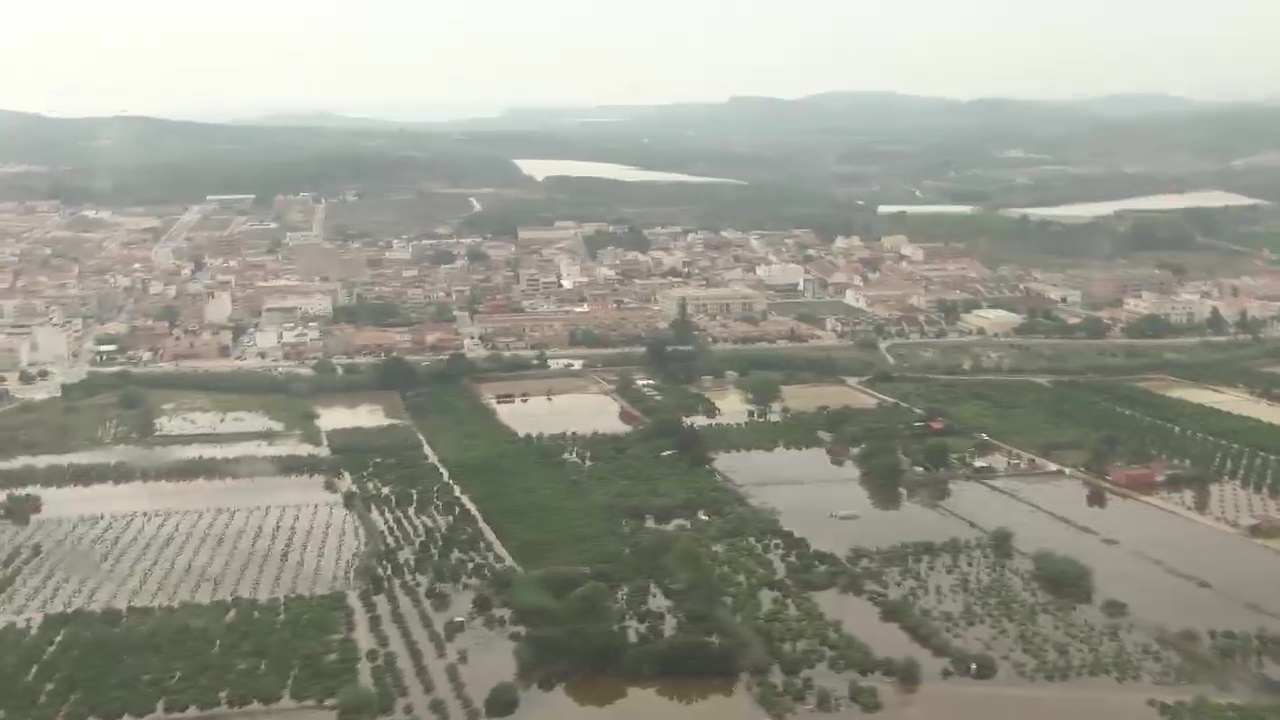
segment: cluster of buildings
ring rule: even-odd
[[[905,236],[821,238],[809,231],[711,231],[677,227],[631,228],[601,223],[559,222],[549,226],[521,227],[510,237],[461,237],[438,227],[390,237],[330,237],[325,220],[330,203],[357,199],[283,196],[262,204],[250,196],[214,196],[192,207],[73,209],[54,202],[0,204],[0,374],[29,368],[68,369],[78,363],[304,361],[318,358],[638,345],[686,315],[716,343],[757,343],[849,340],[863,336],[923,338],[973,334],[1010,335],[1035,313],[1047,312],[1068,324],[1096,316],[1117,327],[1144,315],[1158,315],[1176,324],[1203,323],[1215,310],[1232,320],[1242,312],[1270,323],[1280,310],[1280,274],[1189,283],[1163,269],[1103,265],[1050,274],[1017,267],[986,268],[963,243],[924,243]]]

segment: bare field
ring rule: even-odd
[[[605,388],[592,378],[583,376],[574,377],[518,379],[483,382],[477,384],[477,388],[482,395],[489,398],[504,394],[538,396],[566,394],[602,393]]]
[[[781,386],[782,404],[794,411],[812,411],[824,406],[831,408],[843,407],[858,408],[875,408],[878,402],[876,398],[848,385],[832,384],[810,384]]]
[[[1233,390],[1210,387],[1172,380],[1155,380],[1137,383],[1138,386],[1156,393],[1274,424],[1280,425],[1280,406]]]

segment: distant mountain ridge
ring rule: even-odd
[[[1106,95],[1075,100],[1028,100],[993,97],[965,100],[882,91],[834,91],[790,99],[762,96],[734,96],[727,100],[636,105],[518,105],[491,117],[444,120],[393,120],[328,113],[277,114],[235,121],[240,126],[341,128],[346,129],[459,129],[511,131],[546,129],[604,122],[674,126],[725,123],[738,127],[765,124],[816,126],[837,123],[871,126],[882,124],[917,126],[952,123],[1082,122],[1089,119],[1162,117],[1228,109],[1272,106],[1271,102],[1219,102],[1156,94]]]

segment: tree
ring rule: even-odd
[[[1222,314],[1218,307],[1214,306],[1206,320],[1206,326],[1211,333],[1216,336],[1222,336],[1227,334],[1230,330],[1230,324]]]
[[[327,376],[332,376],[337,374],[337,366],[330,360],[325,358],[316,361],[312,366],[312,370],[316,375]]]
[[[428,258],[428,262],[433,265],[443,266],[446,265],[452,265],[457,259],[457,255],[452,251],[444,248],[440,248],[432,251]]]
[[[376,370],[376,383],[379,389],[388,390],[404,391],[413,387],[417,381],[417,371],[413,364],[397,355],[386,358],[379,363]]]
[[[37,379],[42,381],[46,380],[50,377],[51,373],[48,369],[44,368],[40,368],[36,373]]]
[[[490,258],[489,254],[481,248],[475,246],[466,248],[465,255],[466,261],[471,264],[484,264],[489,262]]]
[[[992,679],[997,675],[998,669],[998,664],[995,658],[988,654],[984,653],[978,653],[968,657],[971,664],[971,675],[974,679],[985,680]]]
[[[1102,339],[1107,337],[1111,332],[1111,325],[1097,316],[1090,316],[1083,319],[1071,327],[1076,332],[1083,335],[1089,339]]]
[[[130,386],[123,389],[117,398],[117,402],[120,408],[127,410],[133,410],[142,406],[145,401],[145,397],[142,392],[135,387]]]
[[[834,711],[835,705],[834,693],[828,688],[824,686],[820,686],[815,691],[814,701],[815,709],[820,712],[827,713]]]
[[[1002,560],[1009,560],[1013,558],[1014,552],[1014,533],[1009,529],[1005,527],[999,527],[990,532],[989,539],[990,545],[993,553],[996,558]]]
[[[374,692],[368,688],[361,685],[351,685],[341,691],[336,698],[337,708],[337,715],[340,720],[371,720],[379,715],[377,698]]]
[[[1042,549],[1033,555],[1033,577],[1044,590],[1054,597],[1078,604],[1086,604],[1092,601],[1094,586],[1092,569],[1071,557]]]
[[[169,304],[162,307],[158,315],[158,319],[167,322],[168,326],[171,331],[177,326],[180,321],[180,311],[175,305]]]
[[[940,438],[936,438],[925,443],[922,450],[922,459],[926,467],[932,470],[942,470],[950,467],[950,448],[946,440]]]
[[[1128,616],[1129,612],[1129,606],[1122,601],[1112,598],[1110,598],[1103,601],[1100,606],[1102,613],[1107,617],[1111,619],[1119,619]]]
[[[775,374],[755,373],[738,379],[737,388],[746,393],[751,404],[756,407],[763,408],[768,408],[774,403],[781,399],[781,381]]]
[[[36,380],[36,375],[28,370],[23,369],[18,372],[18,379],[21,384],[28,385],[33,384]]]
[[[897,670],[897,678],[900,685],[906,692],[914,692],[920,686],[922,679],[922,670],[919,661],[912,657],[905,657],[898,663]]]
[[[1132,339],[1156,339],[1170,337],[1178,334],[1180,330],[1164,317],[1152,314],[1148,314],[1138,318],[1126,325],[1122,331],[1125,337]]]
[[[688,314],[687,299],[680,297],[677,309],[677,317],[672,320],[669,327],[672,333],[674,344],[680,346],[692,345],[696,329]]]
[[[1235,332],[1241,335],[1247,335],[1256,340],[1260,339],[1264,323],[1259,319],[1255,319],[1250,317],[1246,309],[1241,309],[1234,326]]]

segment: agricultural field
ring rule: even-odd
[[[160,446],[262,441],[274,444],[289,443],[320,445],[319,431],[313,421],[313,412],[301,399],[282,396],[128,388],[71,399],[55,398],[21,404],[0,414],[0,458],[26,458],[73,453],[114,452],[131,445],[148,450]],[[181,451],[188,457],[199,456],[190,451]],[[104,462],[101,458],[81,462]]]
[[[795,412],[810,412],[823,407],[832,408],[848,407],[853,408],[874,408],[878,402],[876,398],[856,388],[841,384],[807,384],[803,385],[781,385],[781,404]]]
[[[622,406],[607,393],[608,388],[592,377],[543,378],[485,382],[476,386],[486,403],[505,425],[520,434],[601,433],[625,433],[631,429]]]
[[[0,617],[25,618],[73,610],[178,605],[244,597],[262,599],[295,595],[315,595],[348,589],[353,582],[354,563],[362,542],[353,516],[344,509],[337,495],[323,491],[317,478],[267,478],[216,482],[150,483],[59,490],[29,489],[42,495],[43,511],[27,525],[0,524],[0,546],[6,553],[0,596]]]
[[[112,720],[184,713],[321,704],[333,700],[357,679],[358,650],[346,633],[352,612],[341,592],[318,596],[267,600],[238,599],[201,605],[184,604],[174,607],[139,607],[101,612],[58,613],[46,615],[29,625],[11,624],[0,629],[0,713],[9,718],[67,718]]]
[[[402,403],[397,393],[352,393],[345,395],[318,397],[313,404],[316,415],[315,424],[324,432],[341,429],[382,427],[401,423],[407,418]]]
[[[1203,364],[1219,366],[1251,362],[1276,355],[1276,346],[1243,341],[1235,342],[1212,341],[1198,342],[1156,343],[1069,341],[1024,341],[1016,340],[997,341],[945,342],[895,342],[886,349],[895,360],[893,371],[946,374],[1023,373],[1067,376],[1085,374],[1117,375],[1165,372],[1170,368]]]
[[[1280,426],[1280,406],[1238,391],[1204,386],[1176,380],[1150,380],[1137,383],[1138,387],[1166,396],[1275,424]]]

